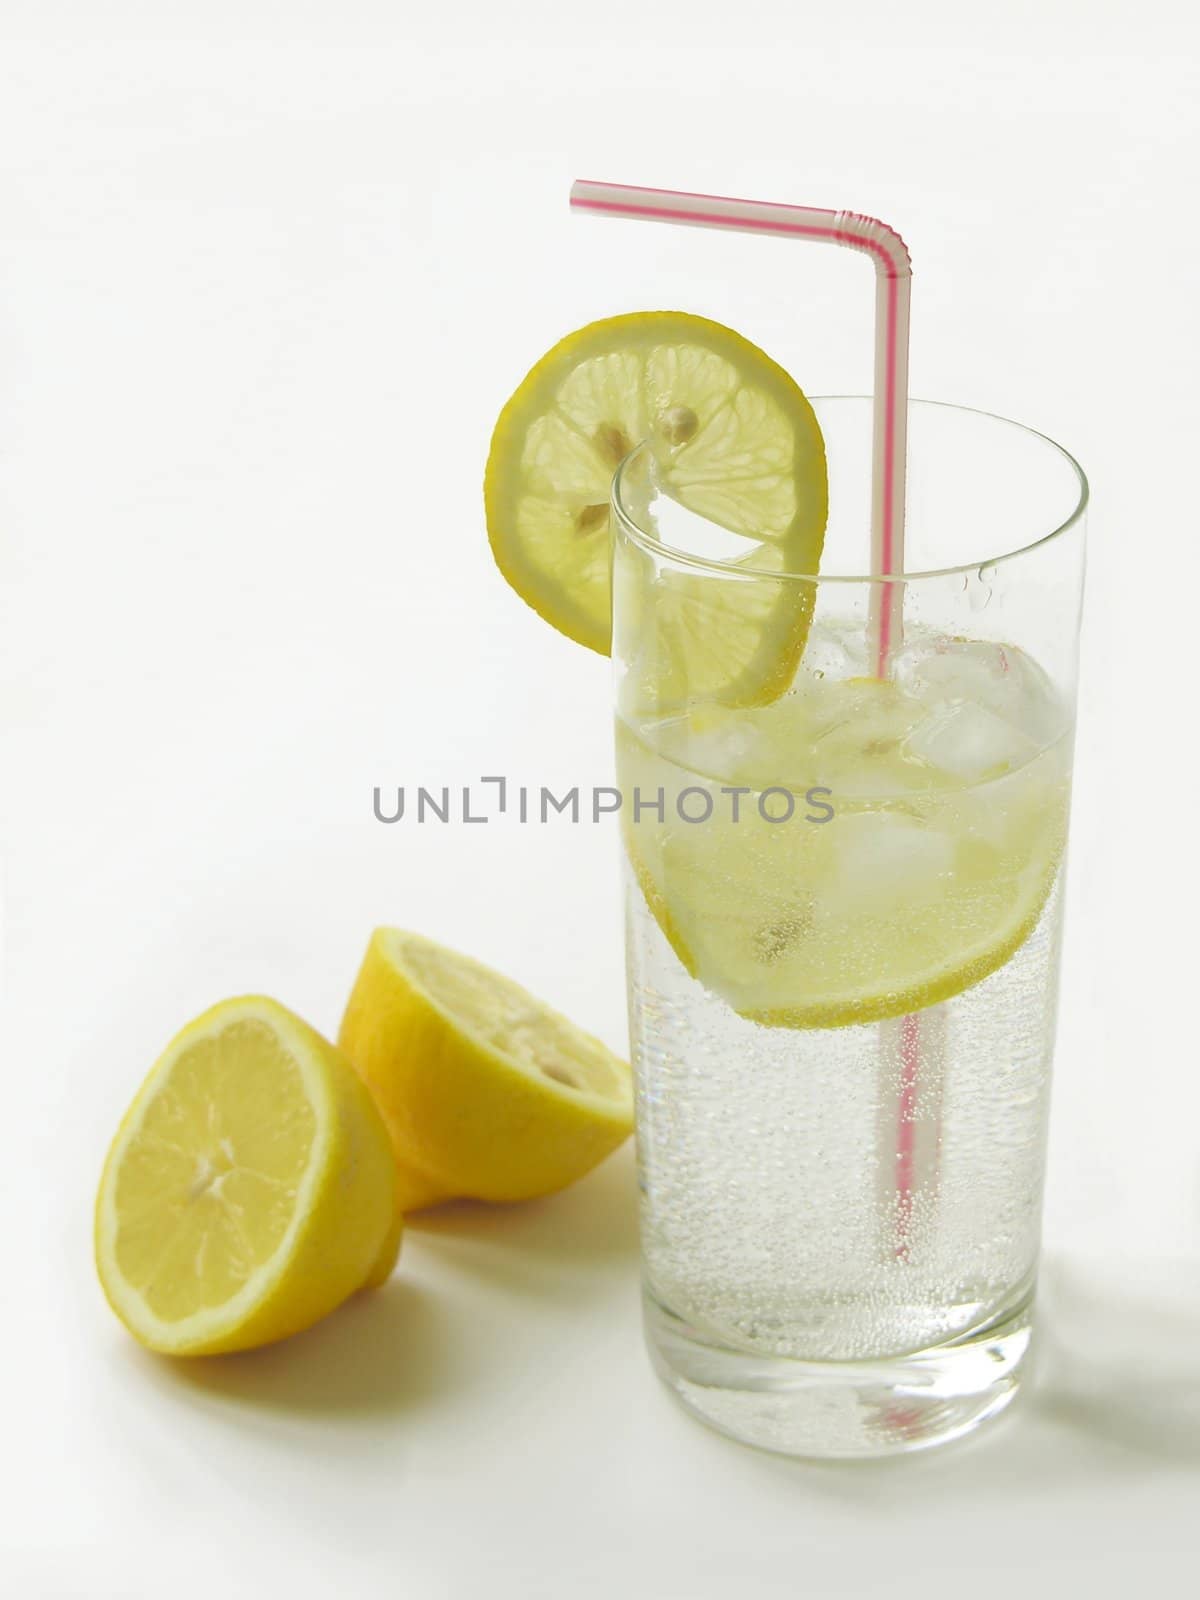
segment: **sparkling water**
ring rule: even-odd
[[[784,700],[762,709],[715,708],[617,725],[628,862],[628,951],[647,1296],[683,1338],[714,1350],[803,1362],[865,1362],[925,1351],[1001,1321],[1029,1298],[1037,1255],[1071,738],[1064,708],[1037,664],[1011,646],[916,633],[895,661],[892,684],[867,681],[852,628],[815,633],[798,683]]]

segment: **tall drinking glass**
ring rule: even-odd
[[[662,486],[648,448],[633,451],[614,480],[614,660],[627,893],[628,998],[635,1070],[646,1330],[657,1371],[691,1411],[731,1436],[772,1450],[812,1456],[868,1456],[923,1447],[964,1433],[1013,1399],[1029,1347],[1037,1261],[1061,919],[1088,486],[1075,460],[1044,436],[992,415],[924,402],[911,406],[906,571],[889,581],[862,575],[870,539],[871,401],[848,398],[813,402],[827,443],[831,514],[820,575],[776,570],[770,551],[687,512]],[[902,585],[903,631],[882,677],[870,641],[882,583]]]

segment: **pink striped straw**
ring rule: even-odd
[[[876,268],[875,357],[872,493],[871,573],[887,577],[903,570],[911,261],[900,234],[880,221],[854,213],[577,179],[570,191],[571,208],[612,216],[829,242],[869,254]],[[878,676],[885,677],[890,656],[900,643],[902,624],[902,585],[897,582],[872,585],[870,625]]]
[[[577,179],[569,192],[572,209],[610,216],[813,240],[864,252],[874,261],[876,275],[875,346],[870,573],[886,579],[903,572],[911,267],[908,250],[898,232],[878,220],[856,213]],[[895,1113],[891,1181],[894,1219],[891,1252],[897,1260],[909,1261],[914,1200],[919,1188],[916,1125],[921,1062],[921,1021],[915,1013],[880,1027],[881,1051],[898,1066],[899,1088]],[[878,678],[887,676],[891,656],[903,640],[903,583],[896,581],[871,585],[869,624]]]

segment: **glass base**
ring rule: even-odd
[[[721,1345],[645,1294],[646,1339],[657,1373],[688,1411],[712,1428],[740,1442],[775,1453],[817,1459],[869,1459],[927,1448],[961,1437],[1004,1410],[1016,1395],[1031,1343],[1031,1296],[986,1325],[950,1342],[892,1358],[840,1363],[765,1356]]]

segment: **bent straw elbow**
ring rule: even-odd
[[[877,271],[890,278],[910,278],[912,273],[911,257],[904,240],[896,230],[878,219],[858,213],[842,211],[836,213],[833,228],[835,241],[848,248],[861,250],[871,255],[875,262]]]

